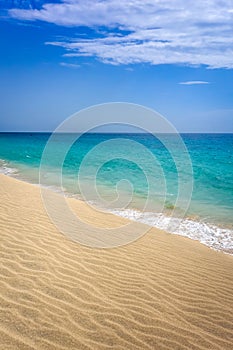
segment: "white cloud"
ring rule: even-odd
[[[87,39],[68,38],[62,41],[54,41],[47,44],[62,46],[66,50],[66,54],[70,56],[93,56],[106,63],[117,64],[131,64],[145,62],[152,64],[162,64],[205,65],[211,68],[233,68],[233,5],[232,0],[195,0],[143,0],[133,0],[129,1],[121,0],[63,0],[63,2],[46,4],[40,10],[32,9],[28,10],[14,9],[9,12],[11,16],[23,20],[39,20],[63,26],[86,26],[96,29],[96,37]],[[104,32],[100,32],[102,27],[106,28]]]
[[[184,85],[201,85],[210,84],[209,82],[205,81],[188,81],[184,82],[180,82],[179,84]]]
[[[65,67],[72,68],[80,68],[81,66],[82,65],[69,63],[63,62],[61,62],[60,65]]]

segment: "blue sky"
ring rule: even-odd
[[[132,2],[107,0],[21,1],[0,1],[1,16],[0,25],[1,37],[0,74],[1,78],[0,131],[52,131],[67,117],[81,109],[92,105],[106,102],[121,101],[141,104],[154,109],[166,117],[181,132],[233,132],[233,2],[226,0],[207,1],[159,0],[132,0]]]

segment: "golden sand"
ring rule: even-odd
[[[114,349],[118,350],[155,349],[232,349],[233,339],[233,257],[220,252],[216,252],[195,241],[163,232],[153,228],[146,235],[129,245],[110,249],[98,249],[88,248],[72,241],[58,231],[48,217],[42,204],[39,187],[37,187],[0,174],[0,230],[1,234],[0,297],[0,349],[78,349]],[[110,219],[112,225],[121,223],[123,219],[110,215],[97,216],[93,213],[93,220],[101,226]],[[76,201],[73,205],[85,217],[92,218],[92,214],[84,203]]]

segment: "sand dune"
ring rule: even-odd
[[[9,349],[115,349],[119,350],[132,349],[232,349],[233,337],[233,257],[220,252],[216,252],[194,241],[153,229],[144,236],[133,243],[122,247],[110,249],[95,249],[85,247],[68,239],[58,231],[48,217],[42,204],[38,187],[0,175],[1,186],[0,221],[1,262],[0,271],[0,349]],[[90,218],[91,214],[82,202],[75,201],[74,207]],[[105,216],[105,220],[92,215],[97,222],[112,220],[112,224],[121,222],[119,217]]]

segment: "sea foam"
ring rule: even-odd
[[[0,159],[0,173],[6,175],[17,175],[18,171],[19,170],[13,167],[10,167],[6,161],[2,159]]]
[[[203,244],[207,246],[216,250],[220,250],[233,255],[233,231],[229,229],[221,228],[217,226],[207,223],[199,221],[195,221],[187,218],[179,219],[181,218],[172,218],[160,213],[145,212],[141,212],[136,210],[130,209],[126,209],[124,210],[112,210],[111,212],[116,215],[149,225],[149,226],[158,228],[166,231],[170,233],[190,238],[190,239],[197,240]]]

